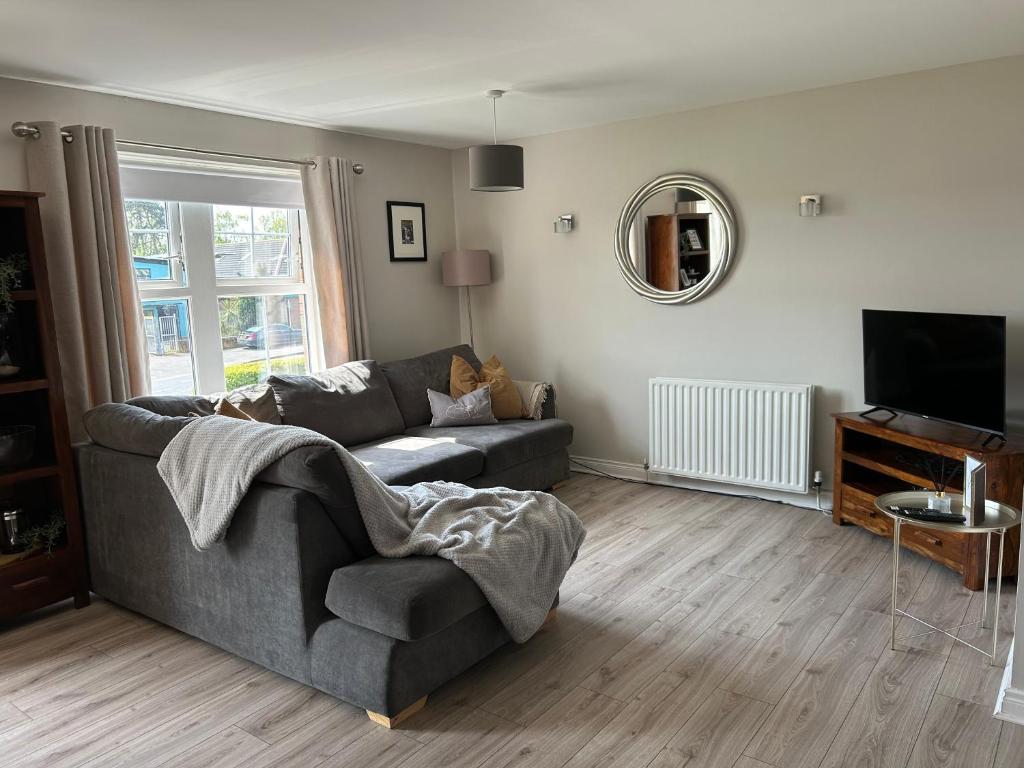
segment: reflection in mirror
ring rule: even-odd
[[[629,243],[630,260],[639,277],[654,288],[675,292],[696,286],[713,274],[722,256],[723,234],[721,217],[703,195],[689,188],[675,187],[653,194],[642,203],[630,226]]]
[[[731,205],[721,192],[708,180],[691,174],[674,173],[660,176],[637,188],[624,204],[616,227],[614,246],[615,257],[624,279],[635,292],[652,302],[666,304],[695,302],[708,295],[723,281],[737,252],[737,224]]]

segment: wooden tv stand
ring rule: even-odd
[[[1024,437],[1010,434],[1001,446],[997,440],[986,449],[982,444],[988,434],[971,429],[904,415],[835,413],[835,438],[833,520],[838,525],[853,523],[881,536],[892,538],[892,521],[874,508],[874,499],[884,492],[934,488],[924,463],[942,458],[962,464],[968,454],[987,464],[987,498],[1020,508],[1024,491]],[[962,574],[964,586],[972,590],[983,589],[985,567],[985,537],[907,527],[902,538],[904,546]],[[1007,533],[1004,557],[1004,575],[1017,575],[1020,527]],[[995,573],[998,539],[993,536],[990,572]],[[958,477],[949,484],[949,491],[962,492],[962,477]]]

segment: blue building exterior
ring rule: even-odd
[[[147,342],[150,353],[163,354],[170,352],[189,352],[190,327],[187,301],[183,299],[176,300],[155,300],[142,302],[146,326]],[[159,258],[135,257],[133,263],[137,279],[149,281],[171,280],[170,260]],[[159,317],[175,317],[173,327],[176,334],[170,334],[166,324],[160,324]]]

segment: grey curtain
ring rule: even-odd
[[[103,403],[121,401],[146,392],[149,380],[144,331],[127,233],[113,130],[87,126],[70,127],[71,141],[63,141],[59,124],[36,123],[39,139],[25,139],[30,189],[46,194],[40,201],[47,266],[54,309],[57,344],[72,440],[85,440],[81,417],[87,409]]]
[[[362,275],[353,187],[352,162],[338,157],[315,157],[316,166],[304,166],[301,173],[304,201],[311,243],[314,280],[324,342],[325,363],[332,366],[353,360],[366,359],[370,356],[366,315],[366,303]]]

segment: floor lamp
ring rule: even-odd
[[[486,250],[455,250],[444,253],[442,259],[442,270],[443,282],[444,286],[465,288],[466,292],[470,339],[470,346],[474,346],[473,323],[470,290],[470,286],[487,285],[491,283],[490,253]]]

